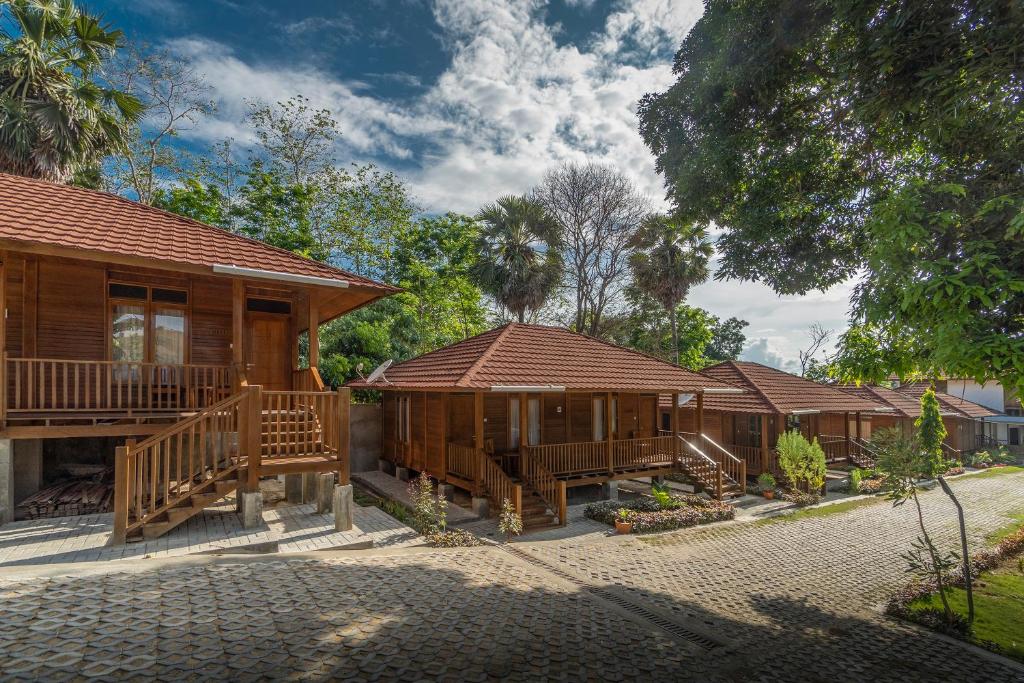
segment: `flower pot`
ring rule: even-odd
[[[632,522],[616,521],[615,524],[616,533],[621,534],[630,534],[632,529]]]
[[[774,490],[766,490],[762,492],[762,494],[766,499],[770,500],[774,499]]]

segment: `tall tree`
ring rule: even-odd
[[[823,363],[817,357],[819,353],[823,351],[832,337],[832,330],[826,328],[818,322],[810,324],[808,332],[810,339],[807,347],[798,351],[800,367],[800,375],[805,377],[811,374],[819,373]]]
[[[713,337],[706,349],[705,354],[709,361],[716,361],[735,360],[741,355],[746,343],[746,336],[742,330],[750,324],[746,321],[733,316],[721,322],[716,316],[712,329]]]
[[[477,242],[478,260],[473,269],[473,274],[482,289],[513,314],[519,322],[524,322],[528,311],[537,311],[546,302],[560,282],[563,272],[559,227],[543,206],[525,197],[506,196],[484,207],[477,216],[482,226]]]
[[[840,361],[847,379],[881,380],[889,371],[991,378],[1024,387],[1024,221],[1024,77],[1024,4],[1002,0],[914,2],[907,0],[766,0],[762,2],[708,1],[704,15],[684,41],[674,60],[677,82],[664,92],[646,96],[639,107],[641,130],[676,207],[688,219],[722,228],[720,276],[764,281],[780,293],[800,293],[859,277],[851,312],[852,332],[841,339]]]
[[[308,99],[300,94],[272,105],[257,101],[250,101],[247,122],[253,126],[257,139],[275,171],[295,185],[309,182],[310,176],[332,166],[334,162],[333,151],[337,139],[341,134],[338,123],[327,108],[317,109],[311,106]]]
[[[102,23],[98,17],[80,9],[70,0],[7,0],[0,4],[0,171],[61,182],[69,181],[76,172],[96,165],[106,154],[126,148],[130,127],[140,118],[143,108],[138,98],[104,84],[101,71],[121,44],[122,32]]]
[[[604,314],[621,296],[626,282],[631,241],[638,227],[650,211],[649,202],[623,173],[611,167],[592,163],[582,164],[568,163],[549,171],[532,195],[557,222],[561,230],[567,285],[575,304],[573,324],[576,330],[598,336]]]
[[[676,309],[688,294],[690,288],[707,280],[709,276],[708,262],[714,251],[705,231],[691,224],[684,224],[670,217],[662,215],[652,215],[645,221],[635,236],[636,251],[631,255],[629,263],[636,286],[656,300],[669,314],[675,363],[680,362]]]
[[[929,387],[923,393],[920,400],[920,415],[914,423],[917,432],[918,440],[925,455],[935,462],[935,469],[938,474],[942,474],[945,468],[941,465],[946,461],[943,454],[943,442],[948,434],[941,416],[941,409],[933,387]]]

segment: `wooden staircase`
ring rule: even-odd
[[[552,511],[542,497],[536,492],[524,485],[523,489],[520,514],[522,519],[524,532],[532,531],[559,526],[557,515]]]
[[[696,439],[678,436],[681,442],[678,465],[681,471],[692,479],[714,497],[719,500],[739,497],[745,495],[745,463],[718,446],[718,460],[707,453],[710,448],[698,446]]]

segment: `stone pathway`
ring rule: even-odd
[[[112,527],[112,514],[105,514],[15,522],[0,526],[0,566],[87,562],[141,558],[162,558],[225,550],[271,552],[303,552],[329,549],[369,542],[378,547],[421,543],[422,539],[411,530],[377,507],[355,507],[353,530],[345,532],[334,531],[334,514],[316,514],[314,504],[280,505],[263,511],[264,526],[245,530],[230,496],[223,504],[211,507],[160,538],[118,546],[106,546]]]
[[[98,678],[255,680],[259,679],[478,680],[919,681],[1024,681],[1024,667],[884,617],[876,609],[888,589],[904,580],[900,553],[915,533],[911,511],[881,503],[829,516],[766,524],[725,524],[645,537],[610,537],[586,519],[504,547],[456,549],[400,548],[274,556],[194,557],[0,569],[0,678],[34,680]],[[968,510],[971,537],[976,542],[1024,505],[1024,474],[956,479],[954,486]],[[942,492],[924,494],[926,519],[944,545],[955,540],[955,518]]]
[[[412,509],[412,503],[408,491],[409,482],[404,481],[380,471],[367,471],[352,474],[352,480],[377,495],[399,502],[407,508]],[[450,502],[448,509],[447,520],[449,525],[459,525],[470,522],[475,522],[480,518],[471,511]]]

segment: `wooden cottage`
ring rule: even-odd
[[[512,323],[392,367],[374,383],[352,382],[349,386],[383,391],[382,456],[396,466],[421,472],[489,500],[493,509],[507,499],[529,520],[551,514],[564,524],[567,488],[633,478],[662,475],[684,468],[719,497],[746,478],[736,459],[705,451],[658,428],[659,396],[697,395],[722,391],[739,393],[740,389],[637,352],[558,328]]]
[[[253,490],[260,476],[283,473],[338,472],[343,485],[348,479],[348,392],[326,388],[317,372],[319,325],[396,291],[387,286],[232,233],[109,194],[0,174],[0,297],[6,314],[0,317],[0,467],[0,505],[8,519],[21,498],[57,474],[44,456],[55,439],[86,438],[77,449],[104,449],[92,461],[115,466],[115,537],[161,534],[234,489]],[[299,366],[299,335],[308,337],[307,362]]]
[[[763,471],[779,472],[775,447],[779,435],[788,430],[797,429],[808,439],[817,438],[831,464],[848,460],[867,467],[872,459],[864,447],[863,424],[871,416],[888,414],[891,409],[879,402],[845,392],[836,387],[825,385],[770,367],[748,361],[726,361],[704,369],[703,374],[746,390],[740,394],[719,394],[706,397],[701,410],[691,401],[678,407],[678,418],[683,434],[692,433],[709,442],[714,442],[745,462],[748,474],[757,474]],[[662,427],[666,427],[672,418],[671,402],[663,400],[661,405]]]
[[[944,445],[950,458],[959,459],[963,453],[975,450],[984,436],[984,419],[1001,414],[964,398],[936,391],[936,396],[947,435]],[[872,432],[885,427],[898,427],[908,434],[913,430],[913,424],[920,416],[920,398],[929,385],[925,383],[913,383],[903,385],[896,389],[872,385],[846,386],[844,390],[891,407],[892,411],[888,415],[872,417],[869,427]]]

